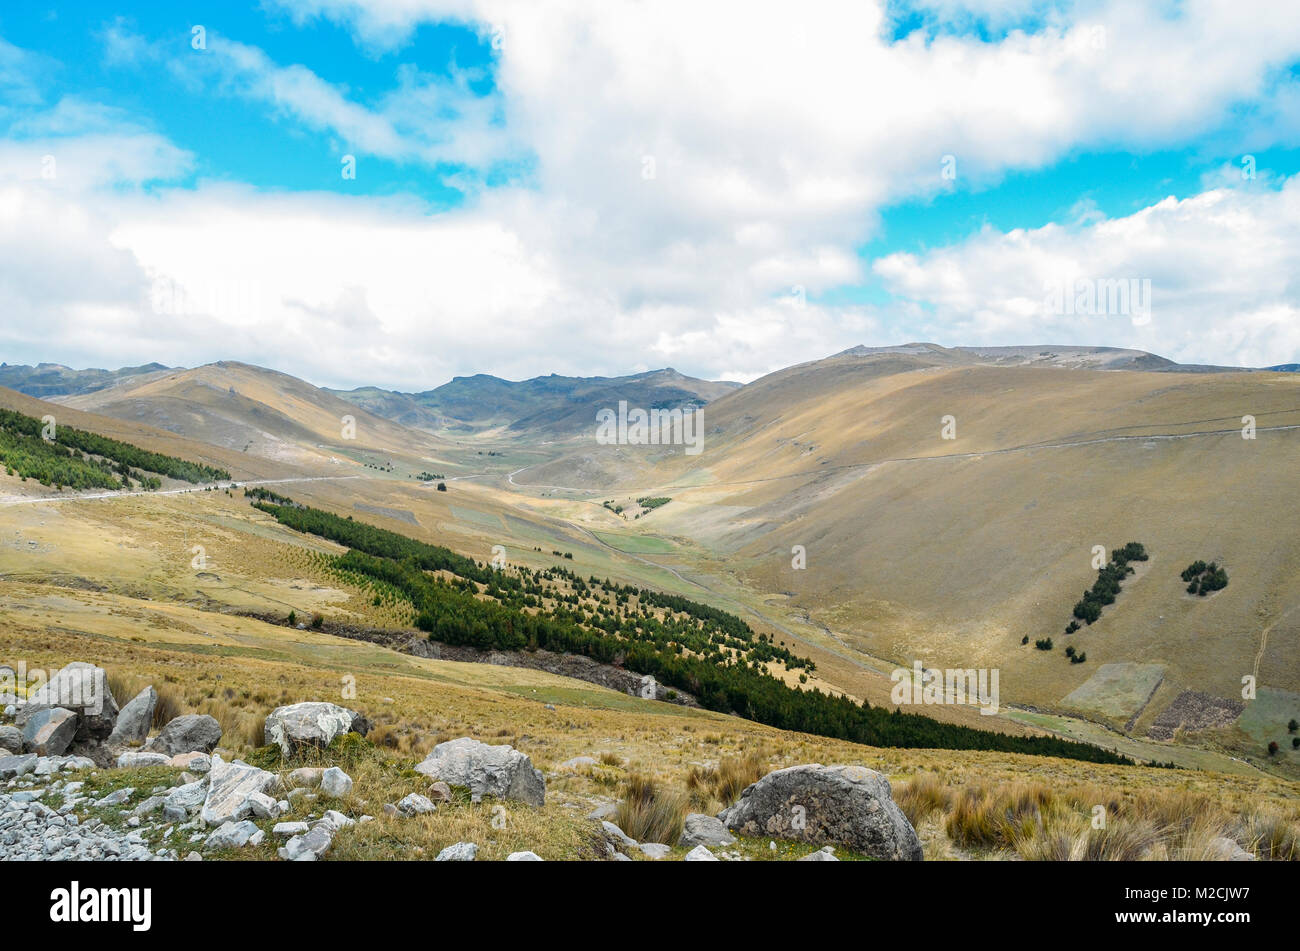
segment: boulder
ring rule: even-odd
[[[107,740],[110,745],[123,746],[142,744],[147,739],[158,698],[157,692],[150,685],[140,692],[123,707],[118,714],[115,725]]]
[[[810,764],[775,770],[746,788],[738,801],[718,816],[731,831],[750,836],[771,836],[823,844],[840,844],[876,859],[921,861],[923,851],[914,829],[892,799],[889,783],[881,773],[856,765],[827,766]]]
[[[206,848],[238,848],[248,844],[253,837],[260,831],[256,825],[250,821],[244,820],[239,822],[227,821],[223,823],[205,839],[204,844]]]
[[[667,844],[659,843],[640,843],[636,846],[640,851],[651,859],[659,860],[664,858],[671,853],[671,848]]]
[[[721,861],[702,844],[696,846],[684,856],[683,861]]]
[[[23,750],[23,732],[14,726],[4,725],[0,727],[0,751],[7,751],[11,754],[17,754]]]
[[[531,851],[512,852],[507,856],[506,861],[520,861],[539,862],[544,860],[535,853]]]
[[[87,738],[102,741],[112,733],[118,713],[118,708],[107,682],[107,674],[103,669],[85,662],[75,662],[67,665],[27,698],[27,707],[61,707],[79,715],[78,739]]]
[[[1257,857],[1231,838],[1220,836],[1211,840],[1207,849],[1206,859],[1213,861],[1256,861]]]
[[[337,767],[328,767],[322,774],[320,784],[321,792],[328,796],[339,798],[345,797],[351,793],[353,786],[353,780],[341,769]]]
[[[143,751],[126,751],[117,757],[116,764],[117,768],[133,768],[158,765],[170,765],[171,759],[167,754]]]
[[[0,757],[0,779],[11,779],[20,777],[30,772],[36,767],[39,757],[35,754],[16,754],[8,756]]]
[[[477,844],[466,842],[458,842],[440,851],[435,860],[439,862],[448,861],[475,861],[478,848]]]
[[[41,756],[58,756],[64,753],[72,743],[78,728],[78,715],[71,710],[60,707],[41,707],[32,712],[25,720],[23,730],[24,745],[28,750]]]
[[[353,730],[354,723],[363,727],[368,727],[363,717],[351,710],[331,703],[321,702],[304,702],[277,708],[267,717],[264,729],[265,743],[278,745],[283,756],[287,758],[297,749],[304,746],[326,747],[336,738]]]
[[[468,789],[476,802],[484,796],[515,800],[536,806],[544,805],[545,781],[540,771],[534,768],[529,757],[507,745],[490,745],[468,738],[461,738],[437,745],[415,769],[428,777]]]
[[[686,816],[682,835],[678,843],[683,848],[692,849],[698,846],[722,846],[734,844],[737,840],[729,832],[721,820],[705,814],[693,813]]]
[[[309,831],[309,827],[307,823],[303,821],[278,822],[272,829],[273,834],[285,838],[289,838],[298,835],[304,834]]]
[[[146,749],[153,752],[163,753],[169,757],[184,753],[195,752],[210,753],[216,746],[222,735],[222,730],[218,721],[209,715],[199,714],[188,714],[179,716],[168,722],[161,732],[147,743]]]
[[[212,767],[208,777],[208,789],[200,814],[203,821],[209,825],[219,824],[226,821],[243,819],[254,812],[251,798],[254,794],[263,792],[277,781],[274,774],[236,761],[226,764],[219,755],[212,756]]]

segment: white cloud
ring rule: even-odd
[[[5,241],[11,247],[40,222],[50,276],[85,276],[76,306],[20,288],[26,316],[66,330],[68,341],[91,340],[126,363],[150,358],[184,364],[227,356],[280,366],[320,382],[434,386],[456,371],[621,373],[632,367],[670,363],[687,372],[743,378],[853,345],[929,337],[943,343],[1077,341],[1146,347],[1189,359],[1279,362],[1297,354],[1286,213],[1294,214],[1294,186],[1211,191],[1113,221],[1080,203],[1068,224],[1006,235],[986,233],[923,257],[891,256],[874,267],[907,301],[888,319],[866,307],[818,307],[817,294],[860,282],[873,268],[856,254],[889,203],[954,187],[940,176],[942,156],[955,155],[960,184],[992,183],[1011,170],[1043,167],[1078,150],[1180,147],[1208,135],[1241,138],[1241,150],[1296,142],[1295,86],[1284,71],[1300,54],[1300,15],[1261,0],[1192,0],[1173,13],[1114,1],[1046,11],[1046,27],[989,43],[959,32],[891,41],[880,5],[807,2],[793,19],[787,6],[625,2],[522,4],[500,0],[278,0],[299,17],[325,16],[351,26],[368,47],[400,47],[420,22],[454,20],[501,39],[492,97],[470,95],[467,76],[435,77],[407,67],[388,96],[364,102],[301,65],[278,63],[259,49],[209,33],[209,50],[168,61],[189,82],[246,99],[315,134],[343,139],[360,151],[401,161],[466,163],[471,200],[461,209],[435,214],[418,202],[315,194],[275,195],[211,182],[145,194],[100,188],[116,174],[133,181],[184,174],[186,155],[136,128],[115,172],[102,143],[83,136],[105,171],[54,188],[24,183]],[[1150,325],[1052,320],[1038,314],[1044,277],[1071,266],[1099,276],[1151,277],[1156,311]],[[216,302],[205,318],[165,321],[136,319],[159,275]],[[529,187],[477,188],[481,168],[525,150],[534,160]],[[222,304],[221,287],[260,287],[260,318]],[[125,64],[153,54],[118,29],[109,52]],[[960,7],[983,18],[994,8],[973,0]],[[796,286],[811,299],[802,309],[790,301]],[[1038,14],[1037,5],[1019,4],[1017,18]],[[16,147],[25,163],[39,144]],[[1203,323],[1178,324],[1184,310]],[[937,15],[959,15],[937,0]]]
[[[893,254],[877,261],[874,268],[896,293],[914,302],[917,322],[929,336],[990,345],[1054,343],[1125,346],[1150,350],[1180,361],[1255,366],[1294,361],[1300,349],[1300,178],[1294,175],[1275,188],[1261,182],[1243,183],[1239,174],[1233,187],[1220,187],[1183,200],[1168,198],[1127,217],[1001,233],[989,230],[956,245],[923,255]],[[1151,281],[1150,318],[1099,304],[1093,313],[1057,308],[1056,291],[1069,287],[1075,299],[1116,280]]]

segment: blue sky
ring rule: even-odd
[[[1300,13],[1261,3],[961,2],[804,5],[737,18],[687,4],[509,4],[494,0],[268,0],[264,3],[71,3],[0,11],[0,109],[6,177],[0,179],[0,237],[12,247],[0,267],[0,353],[6,361],[106,365],[246,359],[332,385],[434,386],[455,374],[626,373],[669,364],[691,374],[742,379],[851,346],[928,339],[947,345],[1068,343],[1141,347],[1181,360],[1256,365],[1300,361],[1295,219],[1300,165]],[[1118,280],[1151,280],[1155,305],[1149,322],[1125,313],[1059,314],[1042,305],[1049,288]]]

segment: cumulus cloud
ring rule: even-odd
[[[1300,346],[1300,175],[1277,184],[1244,182],[1238,172],[1236,181],[1181,200],[1170,197],[1129,216],[1001,233],[988,229],[961,243],[922,255],[893,254],[876,261],[875,270],[899,296],[913,304],[916,323],[934,336],[942,333],[972,344],[1063,343],[1139,347],[1182,361],[1254,366],[1289,362]],[[1124,302],[1116,282],[1129,282],[1126,293],[1142,293],[1134,282],[1150,282],[1150,312]]]
[[[85,274],[77,306],[18,289],[32,320],[62,307],[53,325],[126,361],[193,363],[227,356],[276,366],[323,383],[434,386],[454,373],[616,373],[669,363],[688,373],[742,379],[854,345],[928,337],[948,344],[1070,342],[1141,346],[1189,359],[1280,362],[1295,357],[1292,231],[1295,186],[1259,179],[1248,189],[1207,182],[1206,189],[1113,221],[1080,204],[1067,222],[1027,232],[987,232],[927,254],[863,261],[857,249],[878,231],[881,210],[898,201],[991,184],[1011,170],[1041,168],[1083,149],[1158,149],[1248,128],[1257,148],[1294,141],[1295,83],[1286,69],[1300,56],[1300,19],[1256,0],[1195,0],[1173,13],[1119,2],[1017,7],[1025,25],[992,42],[962,30],[895,37],[898,11],[879,4],[805,3],[796,19],[781,8],[676,2],[523,4],[491,0],[275,0],[300,20],[323,16],[350,28],[369,51],[401,49],[422,22],[462,22],[491,40],[496,57],[489,96],[473,95],[469,76],[402,69],[388,94],[364,103],[302,65],[279,63],[261,49],[211,33],[206,57],[169,57],[173,74],[209,94],[234,95],[312,133],[341,138],[363,153],[432,165],[461,162],[470,199],[459,209],[435,211],[418,201],[304,193],[288,195],[202,181],[181,188],[188,156],[144,128],[131,129],[118,158],[75,180],[11,182],[7,239],[13,246],[40,219],[49,274]],[[1151,323],[1077,321],[1041,313],[1045,280],[1074,271],[1082,276],[1151,278],[1154,297]],[[899,295],[898,307],[826,306],[827,293],[877,279]],[[157,54],[118,24],[106,36],[107,55],[124,68]],[[526,153],[532,169],[528,183],[481,188],[484,168]],[[106,151],[96,114],[35,117],[65,132],[80,121],[91,153]],[[988,4],[935,2],[926,15],[990,17]],[[52,132],[7,145],[27,168]],[[161,178],[175,187],[107,188],[116,174],[136,183]],[[148,321],[160,288],[168,320]],[[956,164],[956,183],[942,176],[945,155]]]

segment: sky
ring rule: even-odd
[[[894,0],[784,3],[656,0],[292,0],[41,4],[0,7],[0,361],[114,368],[154,361],[179,367],[235,359],[285,371],[320,385],[429,389],[457,375],[621,375],[669,365],[692,376],[742,381],[857,345],[1093,345],[1145,349],[1182,362],[1256,366],[1300,362],[1300,6],[1271,0]]]

